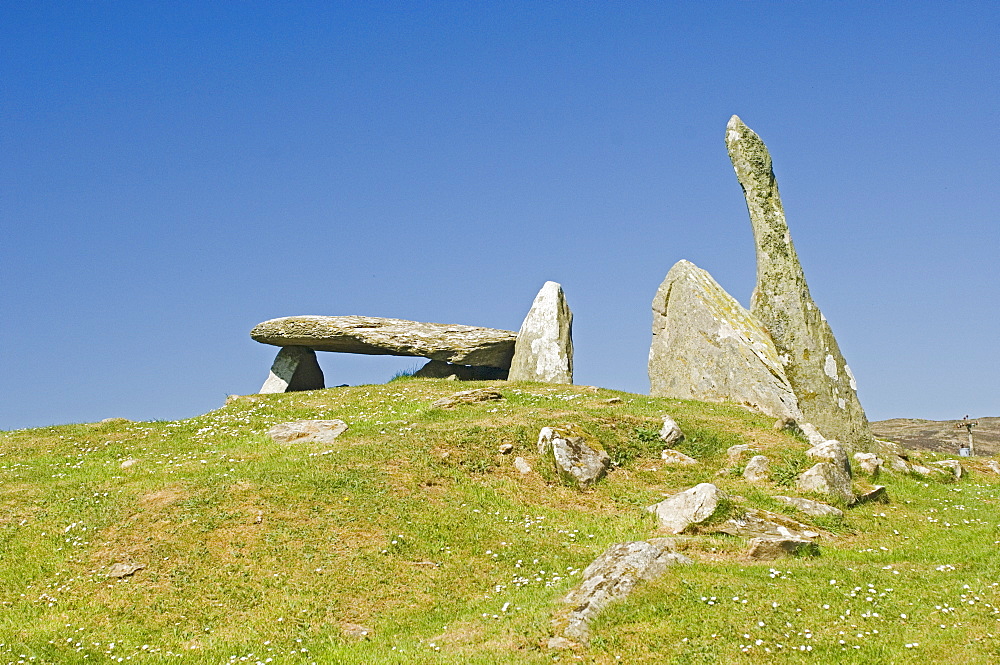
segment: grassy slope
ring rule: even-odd
[[[205,416],[177,422],[111,422],[0,433],[0,662],[49,662],[499,663],[508,662],[895,662],[990,663],[998,659],[1000,561],[994,556],[1000,519],[997,482],[983,473],[954,484],[904,477],[887,478],[892,504],[853,508],[843,523],[820,522],[838,536],[819,557],[760,564],[740,560],[743,541],[725,536],[702,536],[684,544],[697,564],[674,570],[599,618],[588,650],[553,654],[544,648],[551,612],[585,566],[611,543],[654,536],[655,520],[642,508],[677,490],[711,480],[753,505],[808,519],[769,498],[772,493],[795,494],[791,487],[751,487],[735,474],[716,477],[730,445],[749,442],[770,453],[780,477],[791,478],[804,462],[805,443],[770,429],[771,421],[734,407],[653,398],[585,387],[497,383],[506,400],[446,410],[429,408],[432,400],[468,386],[441,380],[401,380],[386,384],[282,395],[245,397]],[[559,487],[537,458],[533,444],[541,425],[577,422],[600,439],[621,467],[588,493]],[[263,434],[271,424],[297,418],[342,418],[352,426],[334,445],[276,445]],[[704,462],[686,469],[663,468],[654,435],[660,413],[671,413],[689,435],[682,448]],[[116,561],[147,565],[130,579],[109,580],[106,573]],[[537,471],[522,477],[511,466],[513,455],[525,456]],[[511,456],[496,452],[503,442],[515,445]],[[140,461],[123,471],[119,463],[131,457]]]

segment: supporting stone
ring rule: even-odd
[[[322,389],[325,387],[323,373],[318,363],[315,352],[311,348],[300,346],[293,346],[280,349],[273,363],[268,377],[259,392],[263,394]]]
[[[436,360],[431,360],[412,375],[416,378],[448,378],[453,376],[462,381],[476,381],[499,380],[507,379],[509,370],[497,367],[459,365]]]
[[[547,281],[536,296],[528,313],[521,326],[516,338],[514,355],[511,363],[509,380],[524,380],[568,384],[573,383],[572,313],[567,305],[561,285],[555,282]]]

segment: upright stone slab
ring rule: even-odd
[[[734,115],[727,124],[726,143],[737,177],[744,192],[755,238],[757,262],[757,280],[750,311],[767,329],[779,354],[805,420],[815,425],[824,436],[842,441],[850,447],[872,441],[866,416],[857,396],[855,380],[841,353],[829,325],[813,301],[789,233],[769,153],[761,139]]]
[[[653,334],[648,367],[652,396],[720,402],[725,401],[747,405],[772,417],[802,419],[796,399],[774,345],[766,330],[705,271],[682,259],[671,268],[653,300]]]
[[[311,348],[300,346],[286,347],[280,349],[273,363],[268,377],[259,391],[261,394],[276,393],[321,389],[325,388],[323,372],[318,363],[315,352]]]
[[[526,380],[553,383],[572,384],[573,377],[572,313],[567,305],[561,285],[548,280],[537,294],[529,311],[521,326],[516,338],[514,355],[510,367],[509,380]]]

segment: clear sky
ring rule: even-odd
[[[1000,142],[1000,3],[990,2],[422,2],[6,2],[0,8],[0,429],[106,419],[175,419],[220,407],[227,394],[256,392],[277,349],[249,340],[251,326],[268,318],[302,314],[357,314],[516,329],[544,281],[562,282],[575,315],[576,382],[646,393],[652,295],[672,264],[683,257],[704,268],[746,305],[754,282],[754,251],[746,207],[724,146],[725,123],[734,112],[759,133],[771,150],[791,230],[814,297],[835,330],[870,418],[1000,416],[998,401],[997,279]],[[329,385],[381,382],[418,359],[320,354]]]

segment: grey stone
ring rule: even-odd
[[[671,449],[665,449],[661,451],[661,458],[666,465],[686,466],[699,464],[697,460],[679,451]]]
[[[448,397],[441,398],[435,401],[431,405],[432,408],[452,408],[460,404],[471,404],[483,402],[499,400],[503,399],[502,393],[496,390],[487,388],[476,389],[458,392]]]
[[[690,489],[677,493],[658,503],[648,507],[647,511],[654,513],[659,523],[660,527],[671,533],[678,534],[684,531],[688,526],[706,521],[715,513],[721,501],[728,500],[728,496],[714,484],[708,483],[701,483]]]
[[[770,480],[771,476],[771,471],[768,458],[762,455],[756,455],[750,459],[744,469],[743,476],[747,481],[756,483]]]
[[[517,456],[519,457],[515,457],[513,464],[517,471],[522,474],[526,474],[531,473],[532,469],[530,465],[524,457]]]
[[[861,504],[875,502],[884,503],[888,503],[889,499],[886,490],[885,486],[874,486],[874,488],[865,492],[864,492],[857,497],[856,503]]]
[[[323,372],[318,363],[314,349],[303,346],[281,348],[273,363],[268,377],[258,393],[264,394],[279,393],[321,389],[325,387]]]
[[[589,624],[610,603],[621,600],[629,596],[640,582],[652,580],[664,574],[668,568],[675,565],[692,563],[691,559],[672,551],[673,541],[664,537],[650,540],[613,544],[583,571],[583,579],[579,586],[571,590],[563,599],[565,607],[556,614],[553,623],[554,632],[558,635],[581,644],[588,643],[590,633]]]
[[[820,533],[801,523],[786,516],[768,511],[753,509],[747,509],[742,514],[727,520],[713,530],[735,536],[748,537],[812,539],[819,537]]]
[[[268,436],[277,443],[331,443],[349,427],[343,420],[303,420],[286,422],[274,425],[267,432]]]
[[[843,511],[833,506],[820,502],[804,498],[776,495],[773,498],[781,502],[794,507],[806,514],[812,516],[825,516],[844,517]]]
[[[868,445],[872,440],[867,419],[856,393],[856,383],[829,325],[812,299],[788,229],[769,152],[760,138],[734,115],[727,124],[726,145],[738,179],[744,193],[755,239],[757,260],[757,283],[752,297],[751,312],[770,333],[804,417],[826,435],[845,442],[851,448]]]
[[[573,370],[572,313],[567,305],[562,287],[557,282],[547,281],[536,296],[517,334],[514,353],[510,368],[509,381],[519,380],[566,384],[573,384]]]
[[[670,415],[661,415],[663,424],[659,432],[659,439],[666,445],[671,445],[683,439],[684,435],[678,424],[674,420]]]
[[[818,554],[818,547],[816,543],[808,539],[792,538],[759,537],[750,539],[747,555],[748,559],[767,561],[789,556],[814,555]]]
[[[955,479],[961,479],[965,473],[965,470],[960,461],[956,460],[942,460],[931,463],[937,466],[949,470],[953,475]]]
[[[653,337],[649,355],[648,370],[652,396],[719,402],[731,402],[746,406],[774,417],[801,418],[796,398],[788,381],[778,353],[765,328],[731,296],[722,289],[708,273],[687,261],[680,261],[671,268],[653,300]]]
[[[853,456],[857,467],[864,473],[875,479],[879,474],[884,461],[874,453],[855,453]]]
[[[137,572],[146,568],[146,564],[130,563],[115,563],[110,569],[107,576],[111,578],[115,578],[119,579],[132,576]]]
[[[855,500],[850,476],[845,473],[842,467],[830,462],[820,462],[800,475],[797,482],[798,489],[805,492],[813,492],[842,500],[849,504]]]
[[[742,458],[745,454],[758,452],[756,448],[749,444],[738,444],[727,449],[727,456],[730,461],[737,461]]]
[[[812,447],[806,451],[806,456],[815,460],[829,462],[842,469],[848,477],[852,477],[852,470],[847,452],[842,444],[838,440],[831,439],[823,442]]]
[[[508,369],[513,355],[516,332],[455,324],[424,323],[397,319],[359,316],[295,316],[269,320],[258,324],[250,333],[254,341],[284,347],[305,346],[316,350],[362,354],[424,357],[460,365],[488,366]]]
[[[413,378],[441,378],[466,381],[477,381],[504,380],[508,378],[508,370],[496,367],[465,365],[459,365],[437,360],[431,360],[413,374]]]
[[[539,454],[548,459],[561,480],[564,484],[581,488],[587,488],[596,482],[606,474],[611,465],[610,458],[601,445],[584,431],[574,426],[566,425],[554,427],[543,427],[539,434],[537,445]]]

